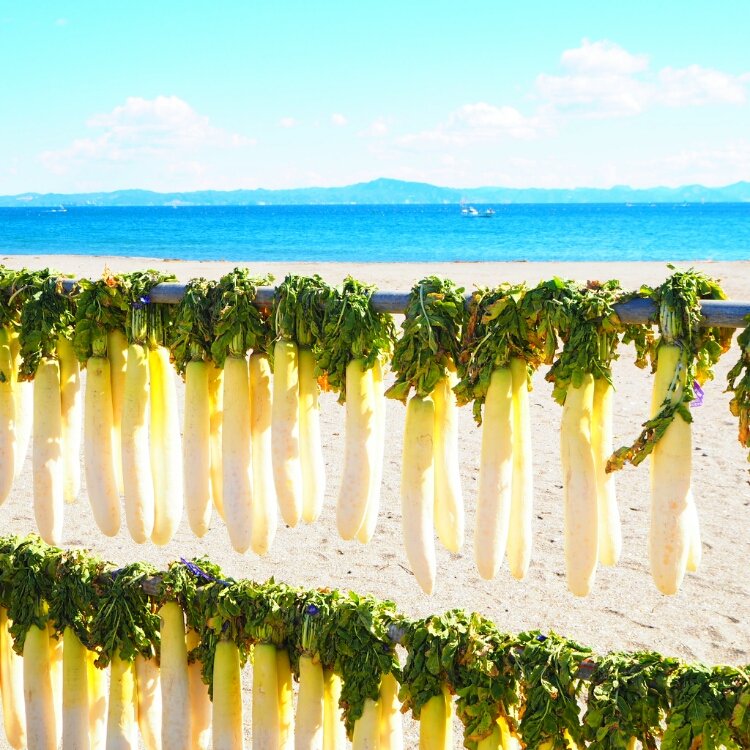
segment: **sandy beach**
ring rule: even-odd
[[[565,582],[562,537],[562,498],[559,447],[560,406],[553,402],[542,372],[536,375],[531,401],[534,442],[535,510],[534,551],[529,575],[522,583],[511,578],[505,565],[494,581],[483,581],[474,568],[472,540],[480,439],[469,408],[461,409],[461,460],[467,534],[464,550],[456,556],[438,548],[438,582],[434,596],[423,595],[410,572],[401,540],[399,494],[404,407],[396,401],[387,404],[387,435],[380,518],[374,538],[368,546],[343,541],[337,536],[334,505],[339,485],[345,413],[331,394],[322,397],[322,424],[328,483],[324,515],[313,525],[289,529],[280,524],[274,546],[267,556],[239,555],[231,551],[224,526],[217,516],[204,539],[194,538],[185,519],[173,541],[165,547],[133,544],[124,528],[115,539],[106,539],[95,526],[84,490],[77,504],[66,508],[64,544],[86,546],[120,564],[143,558],[160,566],[180,556],[208,555],[231,575],[261,579],[272,576],[292,584],[350,589],[394,600],[402,612],[415,617],[454,608],[473,609],[492,618],[500,628],[512,632],[530,629],[553,630],[589,645],[598,651],[652,649],[671,655],[713,663],[750,663],[750,584],[745,573],[750,562],[750,476],[746,453],[736,441],[737,421],[728,411],[729,395],[724,393],[726,374],[739,355],[735,344],[717,367],[716,379],[706,385],[704,405],[694,411],[694,487],[703,537],[703,562],[698,572],[687,576],[678,596],[666,597],[656,591],[648,571],[647,548],[649,493],[648,464],[623,470],[617,478],[624,542],[622,560],[616,568],[599,568],[592,596],[580,600],[568,593]],[[320,274],[331,283],[349,274],[391,290],[406,290],[425,274],[445,275],[468,288],[508,281],[535,281],[555,275],[580,280],[618,278],[626,289],[659,282],[670,272],[663,263],[513,263],[364,264],[356,263],[250,264],[253,271],[273,273],[280,280],[287,272]],[[218,277],[234,263],[165,261],[142,258],[63,256],[4,256],[0,262],[11,267],[51,267],[76,276],[98,276],[107,265],[113,272],[149,268],[167,269],[183,281],[195,276]],[[651,375],[634,367],[632,350],[623,347],[614,371],[616,390],[614,425],[616,446],[633,438],[649,412]],[[31,462],[28,456],[23,476],[0,512],[3,533],[34,532],[31,490]],[[722,282],[730,298],[750,301],[750,262],[693,263]],[[407,747],[415,747],[414,723],[408,718]]]

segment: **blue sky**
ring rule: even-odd
[[[640,2],[507,2],[337,1],[197,1],[61,2],[0,0],[0,194],[59,191],[68,192],[139,188],[177,190],[343,185],[384,176],[461,187],[492,185],[555,187],[630,185],[725,184],[750,178],[750,3],[745,0]]]

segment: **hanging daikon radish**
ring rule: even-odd
[[[288,650],[283,648],[276,651],[277,667],[278,697],[279,713],[279,750],[294,750],[295,743],[294,738],[294,709],[293,704],[294,692],[293,679]]]
[[[160,622],[160,678],[162,706],[167,708],[162,713],[161,742],[164,748],[188,750],[192,747],[186,633],[183,611],[178,601],[166,601],[159,610]]]
[[[197,537],[203,537],[209,529],[212,508],[211,453],[211,403],[209,386],[212,364],[210,349],[214,337],[211,317],[213,302],[212,295],[217,283],[194,278],[186,286],[185,293],[176,310],[173,323],[170,345],[175,366],[185,381],[185,398],[183,444],[183,480],[184,496],[190,528]]]
[[[80,367],[71,341],[64,335],[59,335],[57,345],[57,352],[60,369],[61,405],[63,460],[64,501],[69,504],[77,502],[81,484],[80,469],[81,459],[82,407],[80,389]]]
[[[231,544],[236,551],[244,552],[251,546],[252,535],[253,474],[252,463],[252,438],[250,426],[250,387],[248,349],[267,349],[270,333],[266,318],[254,304],[257,286],[269,283],[269,277],[253,278],[246,270],[236,269],[220,279],[216,288],[212,318],[215,328],[211,352],[214,362],[224,370],[223,386],[222,447],[222,488],[224,515]]]
[[[403,732],[401,708],[401,704],[398,698],[399,684],[392,672],[384,675],[381,681],[379,702],[381,714],[380,719],[380,750],[403,750]]]
[[[224,520],[222,480],[223,473],[222,462],[222,433],[223,411],[223,370],[212,363],[209,366],[209,383],[210,439],[210,453],[211,485],[213,505],[220,517]]]
[[[687,567],[691,547],[697,540],[696,516],[691,489],[692,444],[691,439],[692,406],[699,406],[702,400],[701,385],[713,376],[713,366],[730,345],[733,330],[702,326],[700,299],[724,299],[725,295],[716,281],[698,271],[676,271],[655,289],[641,288],[657,305],[660,336],[655,353],[656,376],[654,380],[651,417],[634,443],[618,450],[610,459],[608,469],[617,469],[627,462],[638,464],[651,453],[651,522],[649,536],[649,556],[652,576],[658,589],[664,594],[675,594],[679,589]],[[692,558],[695,566],[698,551],[694,548]]]
[[[346,426],[342,478],[337,503],[337,527],[343,539],[353,539],[364,522],[378,462],[382,454],[382,446],[376,446],[377,417],[378,409],[371,370],[376,362],[389,358],[393,337],[393,322],[390,315],[375,312],[372,303],[374,288],[347,277],[342,287],[329,290],[325,295],[322,333],[315,350],[323,387],[339,392],[339,403],[346,403]]]
[[[89,651],[87,655],[89,700],[89,750],[104,750],[106,743],[106,729],[108,709],[108,698],[104,670],[96,666],[96,653]]]
[[[14,478],[16,461],[16,451],[20,449],[17,442],[16,423],[16,386],[14,374],[14,364],[10,342],[10,336],[9,329],[4,326],[0,326],[0,504],[4,503],[10,493]]]
[[[14,363],[13,374],[15,409],[15,428],[16,436],[14,477],[18,477],[22,470],[29,450],[33,425],[33,382],[19,380],[19,374],[21,361],[19,333],[17,329],[11,334],[10,343]]]
[[[189,662],[188,671],[190,706],[191,740],[191,747],[197,750],[209,750],[211,743],[211,719],[212,707],[208,687],[202,678],[202,663],[196,659]],[[187,634],[187,643],[188,655],[200,645],[200,638],[195,629],[189,628]]]
[[[458,443],[456,402],[451,388],[455,381],[455,366],[458,356],[460,339],[465,318],[463,290],[450,281],[433,276],[424,278],[411,289],[405,312],[402,333],[394,348],[393,368],[396,373],[396,381],[384,395],[406,402],[412,387],[419,402],[423,405],[429,404],[432,412],[433,426],[430,442],[431,461],[434,479],[426,489],[432,496],[422,500],[422,510],[416,516],[410,511],[419,509],[412,505],[404,508],[404,539],[420,538],[419,544],[430,547],[419,554],[415,548],[412,553],[426,560],[425,555],[434,559],[434,528],[449,551],[458,552],[463,544],[463,504],[458,467]],[[416,447],[411,436],[405,433],[403,460],[404,481],[415,466],[411,453]],[[407,426],[415,424],[409,421],[409,414],[416,415],[418,402],[410,403],[407,413]],[[407,518],[412,518],[421,528],[407,529]],[[403,484],[402,495],[406,492],[410,489]]]
[[[63,747],[87,748],[89,736],[89,700],[87,650],[72,627],[66,627],[64,635],[63,644],[62,739]]]
[[[125,393],[127,366],[128,341],[124,328],[113,328],[108,331],[107,353],[110,365],[113,420],[113,429],[112,440],[116,481],[119,495],[124,495],[124,484],[122,468],[122,451],[121,446],[122,424],[122,416]]]
[[[155,657],[147,658],[141,654],[137,654],[134,663],[138,700],[137,715],[138,725],[141,738],[146,750],[162,750],[162,702],[160,670]]]
[[[74,307],[69,296],[64,293],[56,275],[46,270],[32,274],[28,282],[29,292],[21,314],[20,342],[22,360],[19,377],[34,380],[34,441],[33,446],[34,512],[40,535],[50,544],[58,544],[62,536],[65,469],[60,368],[57,350],[59,337],[69,338],[73,335]]]
[[[14,750],[20,750],[26,746],[26,733],[25,712],[23,690],[23,667],[22,658],[14,650],[11,636],[9,631],[10,623],[7,616],[7,611],[4,607],[0,607],[0,687],[2,694],[2,710],[4,730],[7,741]]]
[[[213,671],[213,697],[212,742],[213,750],[241,750],[243,746],[241,671],[239,650],[234,642],[227,640],[220,640],[216,646]]]
[[[324,750],[343,750],[346,746],[346,729],[341,717],[341,711],[339,707],[342,685],[341,677],[331,669],[324,669],[324,712],[323,745]],[[381,712],[381,746],[383,741],[383,725]]]

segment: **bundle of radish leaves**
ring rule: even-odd
[[[728,386],[726,390],[732,393],[732,398],[730,402],[730,411],[739,420],[738,439],[743,447],[750,448],[750,325],[737,336],[737,343],[740,349],[740,357],[727,375]],[[747,458],[750,462],[750,454]],[[750,323],[747,317],[746,322]]]
[[[325,492],[325,471],[320,430],[319,388],[316,372],[316,353],[322,333],[325,300],[331,295],[331,288],[318,276],[307,277],[288,274],[275,291],[272,317],[275,336],[273,366],[273,414],[272,419],[273,471],[282,519],[293,528],[302,519],[309,524],[321,514]]]
[[[124,402],[128,345],[125,330],[129,307],[127,293],[128,278],[105,272],[102,278],[92,281],[84,279],[79,282],[79,292],[76,298],[76,319],[73,346],[79,361],[86,366],[86,383],[84,405],[84,461],[87,490],[94,518],[102,533],[108,536],[115,536],[120,528],[120,495],[124,494],[122,464],[122,415]]]
[[[542,309],[535,290],[528,290],[524,284],[514,285],[504,284],[494,289],[484,289],[474,292],[469,303],[469,318],[464,330],[459,361],[460,380],[455,389],[459,406],[473,401],[474,418],[482,427],[482,438],[474,548],[475,561],[481,577],[489,579],[496,577],[506,551],[511,572],[518,579],[526,576],[531,556],[532,535],[533,491],[528,393],[531,375],[541,362],[549,360],[548,347],[554,353],[556,344],[555,333]]]
[[[244,552],[250,547],[259,554],[265,553],[271,546],[277,527],[276,499],[272,477],[270,416],[272,398],[268,355],[272,336],[268,318],[270,310],[262,310],[254,305],[257,288],[270,283],[271,277],[252,277],[247,269],[236,268],[220,279],[213,293],[213,309],[211,315],[214,337],[211,347],[211,356],[217,366],[223,370],[222,449],[222,491],[224,516],[231,544],[236,551]]]
[[[653,388],[651,416],[632,445],[619,448],[609,459],[607,471],[617,470],[627,462],[638,465],[650,454],[651,458],[651,520],[649,536],[649,557],[652,576],[657,587],[663,594],[676,594],[686,571],[696,571],[701,557],[701,545],[697,510],[691,487],[692,458],[691,409],[702,402],[702,385],[713,376],[713,366],[729,347],[734,330],[703,325],[700,299],[725,299],[726,295],[716,281],[698,271],[676,271],[657,288],[641,287],[641,294],[656,302],[660,336],[651,353],[656,375]]]
[[[406,307],[401,337],[395,343],[392,366],[396,374],[395,383],[385,392],[385,396],[408,403],[404,436],[401,491],[403,534],[408,561],[419,584],[426,593],[433,593],[436,575],[434,536],[435,527],[442,542],[451,552],[458,553],[463,545],[464,513],[459,473],[457,407],[453,388],[456,383],[456,364],[465,314],[463,291],[450,281],[433,276],[423,279],[412,288]]]
[[[316,345],[317,371],[325,388],[339,393],[339,402],[346,404],[346,429],[342,480],[337,502],[337,522],[339,533],[344,540],[357,539],[365,544],[372,537],[377,521],[383,464],[385,412],[382,364],[391,353],[394,327],[392,317],[375,311],[371,302],[375,288],[348,277],[341,287],[330,290],[325,300],[322,336]]]
[[[53,271],[45,270],[27,274],[23,280],[25,300],[21,312],[20,342],[22,359],[19,371],[19,379],[34,381],[33,433],[33,489],[35,518],[40,535],[47,543],[58,544],[62,539],[64,502],[75,502],[80,488],[80,446],[82,411],[80,400],[80,369],[72,344],[74,325],[74,305],[70,296],[63,291],[61,277]]]

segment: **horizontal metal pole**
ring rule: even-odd
[[[731,328],[743,328],[747,326],[746,316],[750,315],[750,302],[723,300],[705,300],[701,304],[703,315],[707,324]],[[625,323],[646,323],[656,313],[656,306],[650,299],[634,299],[614,306],[621,320]],[[406,309],[409,291],[376,291],[373,296],[373,306],[379,312],[401,314]],[[186,284],[175,282],[167,282],[155,286],[151,292],[152,302],[175,304],[183,298]],[[273,287],[258,287],[256,301],[259,306],[268,307],[272,304],[275,290]],[[74,280],[66,280],[62,283],[67,292],[73,289]]]

